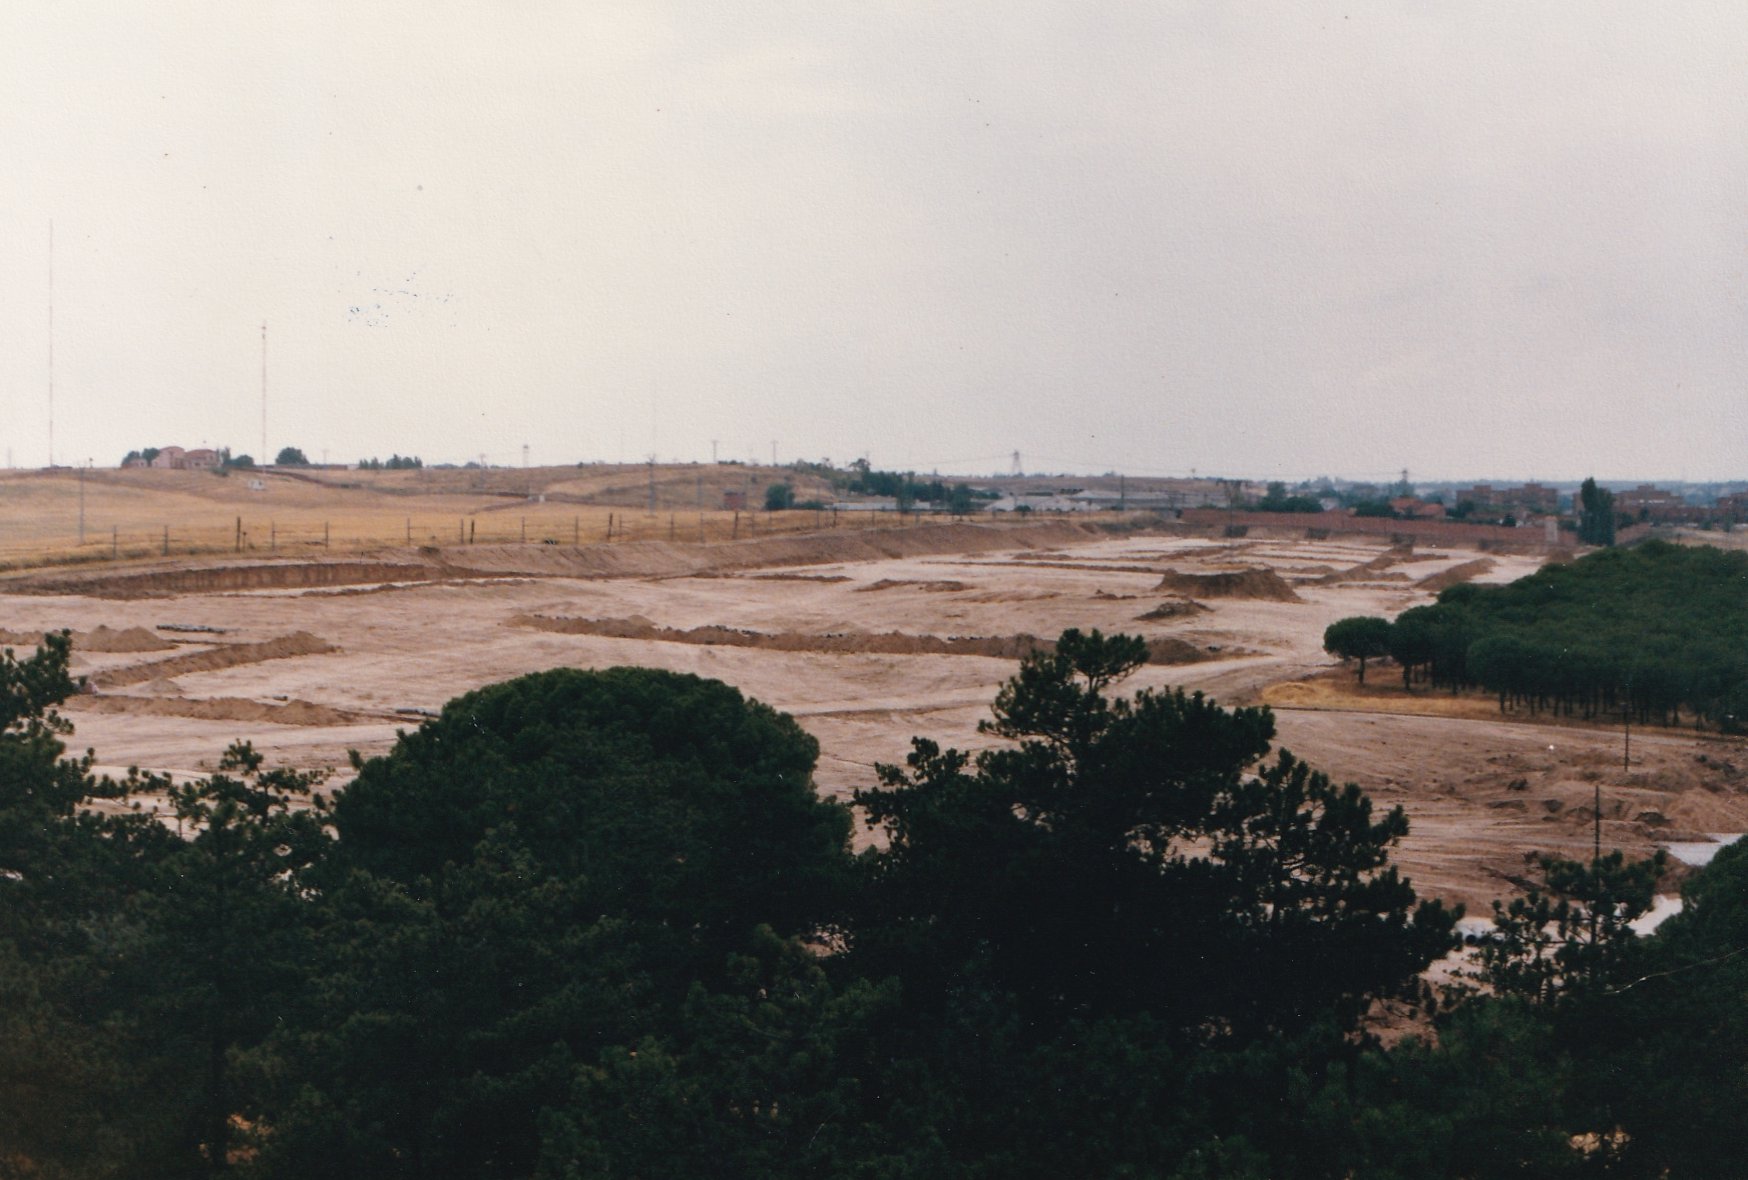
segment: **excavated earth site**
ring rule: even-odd
[[[976,725],[1019,656],[1071,626],[1137,633],[1149,639],[1151,658],[1129,687],[1182,685],[1230,704],[1270,703],[1277,712],[1280,745],[1412,817],[1398,860],[1420,889],[1478,910],[1521,887],[1535,851],[1588,854],[1595,788],[1602,787],[1604,844],[1643,853],[1655,845],[1748,830],[1748,749],[1692,730],[1633,732],[1631,768],[1622,769],[1619,730],[1502,719],[1490,700],[1402,690],[1392,668],[1375,667],[1363,694],[1320,646],[1324,627],[1341,616],[1398,613],[1455,580],[1507,581],[1536,569],[1538,557],[1392,548],[1368,540],[1212,539],[1179,533],[1123,531],[1064,521],[1020,526],[940,525],[700,546],[642,543],[572,547],[519,546],[381,551],[369,558],[127,565],[19,575],[0,581],[0,640],[20,647],[48,628],[74,631],[75,669],[90,687],[65,710],[102,768],[208,772],[230,741],[248,738],[276,764],[335,769],[330,785],[346,781],[349,750],[375,755],[456,694],[537,669],[642,664],[721,679],[793,716],[820,741],[819,789],[838,798],[872,782],[875,763],[902,760],[913,734],[970,749],[984,744]]]

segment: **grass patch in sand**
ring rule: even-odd
[[[1375,682],[1361,687],[1352,672],[1340,670],[1307,679],[1286,681],[1266,686],[1259,695],[1261,703],[1280,708],[1367,712],[1485,721],[1512,720],[1533,720],[1527,716],[1501,715],[1495,696],[1471,693],[1453,695],[1444,691],[1423,690],[1409,693],[1398,686]]]

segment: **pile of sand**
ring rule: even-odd
[[[1491,558],[1480,558],[1452,566],[1445,570],[1417,581],[1416,586],[1421,589],[1435,592],[1453,585],[1465,583],[1494,569],[1496,564]]]
[[[1212,598],[1240,598],[1287,602],[1302,601],[1289,584],[1272,570],[1256,568],[1205,574],[1192,574],[1173,571],[1166,573],[1157,586],[1157,590],[1172,592],[1180,596],[1193,599]]]
[[[212,671],[274,659],[336,652],[337,647],[307,632],[299,632],[254,644],[228,644],[164,659],[107,670],[92,676],[91,681],[97,687],[119,687],[188,673]]]
[[[1343,569],[1327,572],[1310,580],[1320,584],[1331,585],[1370,581],[1408,581],[1408,576],[1398,572],[1389,572],[1394,565],[1428,559],[1414,553],[1412,545],[1390,548],[1365,562]]]
[[[761,581],[782,581],[807,582],[831,584],[849,581],[848,575],[835,574],[829,575],[782,572],[748,575],[750,580]],[[725,576],[712,573],[697,574],[698,577],[710,577]]]
[[[336,726],[371,719],[301,699],[279,704],[269,704],[249,699],[224,697],[197,699],[174,697],[85,695],[77,698],[70,707],[83,712],[184,717],[197,719],[305,726]]]
[[[87,633],[74,633],[73,640],[75,649],[97,652],[114,653],[131,653],[170,650],[176,645],[147,629],[138,626],[117,630],[102,624]]]
[[[255,590],[345,585],[382,582],[430,580],[443,576],[440,570],[420,564],[366,561],[250,560],[221,564],[160,564],[151,568],[103,571],[53,571],[5,581],[4,588],[8,593],[72,595],[122,599]]]
[[[1211,608],[1192,599],[1180,598],[1166,600],[1154,608],[1135,617],[1139,621],[1160,621],[1185,618],[1208,612]]]
[[[889,579],[883,578],[856,589],[857,593],[876,592],[897,588],[908,588],[931,592],[955,592],[970,589],[966,583],[954,580],[933,580]]]
[[[766,633],[718,626],[678,629],[662,627],[641,616],[607,619],[523,615],[515,616],[510,623],[545,631],[647,641],[753,648],[776,651],[839,654],[960,655],[1018,659],[1034,652],[1054,650],[1054,642],[1029,634],[998,636],[944,636],[909,634],[899,632],[814,634],[795,632]],[[1208,653],[1179,639],[1149,640],[1149,663],[1182,664],[1214,658]]]
[[[72,643],[76,650],[104,653],[131,653],[167,650],[176,646],[145,628],[136,626],[124,629],[114,629],[101,624],[88,632],[72,631]],[[42,644],[43,632],[0,630],[0,646],[33,647]]]

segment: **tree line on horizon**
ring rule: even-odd
[[[1728,851],[1688,887],[1689,910],[1648,941],[1626,926],[1648,905],[1657,865],[1546,863],[1546,888],[1495,910],[1495,934],[1478,952],[1492,993],[1438,998],[1419,974],[1455,946],[1458,912],[1419,898],[1388,861],[1408,822],[1273,746],[1273,715],[1175,691],[1116,691],[1146,657],[1140,638],[1071,632],[1022,663],[994,700],[986,750],[972,755],[921,738],[846,807],[813,791],[817,743],[791,719],[714,680],[639,668],[537,673],[460,696],[326,799],[316,776],[268,767],[248,744],[233,745],[212,776],[178,784],[140,771],[111,782],[65,751],[68,636],[51,634],[32,657],[0,656],[0,1175],[43,1177],[311,1176],[392,1178],[755,1177],[1485,1177],[1514,1175],[1718,1175],[1747,1086],[1740,1072],[1748,960],[1719,952],[1748,934],[1748,859]],[[1367,1015],[1383,1002],[1435,1012],[1436,1034],[1387,1049],[1368,1033]],[[144,791],[169,800],[166,818],[127,808]],[[860,821],[884,838],[855,856],[848,837]]]

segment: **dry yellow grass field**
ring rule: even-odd
[[[761,511],[767,486],[790,479],[800,500],[833,498],[824,481],[779,469],[713,465],[601,465],[581,467],[367,471],[326,468],[217,472],[62,468],[0,473],[0,569],[135,557],[352,551],[386,546],[538,543],[577,544],[625,540],[726,541],[775,533],[891,525],[890,514]],[[723,507],[728,492],[739,492],[754,511],[729,511]]]

